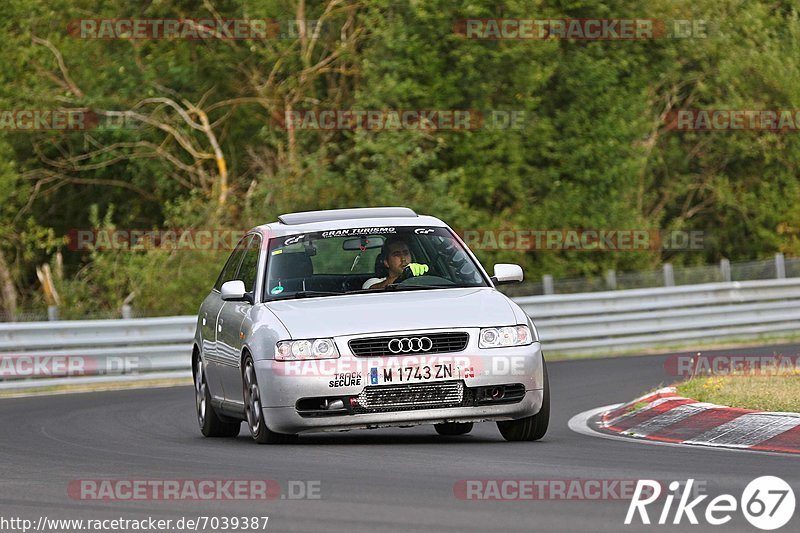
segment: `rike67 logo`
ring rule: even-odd
[[[715,525],[724,525],[734,519],[734,514],[740,512],[751,525],[762,530],[775,530],[787,524],[792,518],[795,508],[795,495],[790,485],[781,478],[773,476],[762,476],[751,481],[744,490],[739,499],[730,494],[722,494],[706,502],[704,512],[701,511],[708,495],[696,495],[690,500],[695,479],[688,479],[685,484],[674,481],[669,484],[669,492],[663,500],[663,506],[658,514],[653,517],[653,523],[647,507],[661,498],[662,484],[653,480],[639,480],[625,518],[625,524],[630,525],[639,521],[643,524],[680,525],[685,518],[689,524],[696,525],[700,523],[697,517],[703,518],[706,524]],[[658,504],[651,507],[650,511],[658,511]],[[673,511],[673,504],[676,499],[678,502]]]

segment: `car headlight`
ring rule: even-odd
[[[479,336],[479,349],[489,348],[517,346],[526,345],[532,343],[534,339],[531,333],[530,328],[526,325],[518,325],[516,326],[511,326],[491,328],[481,328]]]
[[[325,338],[319,339],[289,340],[278,342],[276,346],[275,360],[284,361],[324,359],[339,358],[340,356],[333,339]]]

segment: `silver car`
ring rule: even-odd
[[[203,435],[210,437],[237,436],[244,420],[257,443],[291,443],[300,433],[432,424],[440,435],[468,434],[475,422],[495,420],[502,436],[509,441],[539,440],[546,432],[549,418],[549,389],[547,373],[536,328],[520,307],[494,288],[496,284],[522,281],[523,273],[519,265],[497,264],[490,278],[467,246],[443,221],[408,209],[388,207],[307,212],[282,215],[278,221],[251,229],[231,254],[214,286],[200,307],[192,356],[198,421]]]

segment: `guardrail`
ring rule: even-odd
[[[800,278],[779,279],[558,295],[520,297],[513,299],[534,319],[546,353],[615,353],[632,349],[676,345],[698,340],[755,339],[762,335],[800,332]],[[18,323],[0,323],[0,390],[106,380],[121,376],[130,380],[190,376],[191,343],[196,321],[195,315],[159,318]]]
[[[191,377],[191,345],[197,319],[194,315],[152,318],[105,320],[81,320],[46,322],[0,323],[0,389],[40,388],[60,385],[122,380],[127,381]]]
[[[522,297],[514,299],[534,320],[547,353],[614,353],[635,348],[649,348],[679,344],[696,340],[713,341],[733,338],[754,339],[766,334],[800,332],[800,278],[719,283],[684,286],[545,296]]]

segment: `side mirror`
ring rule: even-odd
[[[494,264],[494,275],[491,279],[496,284],[502,284],[516,282],[521,282],[523,279],[523,272],[521,266],[514,264]]]
[[[232,280],[224,283],[223,284],[220,291],[222,300],[227,301],[246,301],[252,304],[252,295],[246,291],[244,282],[240,280]]]

